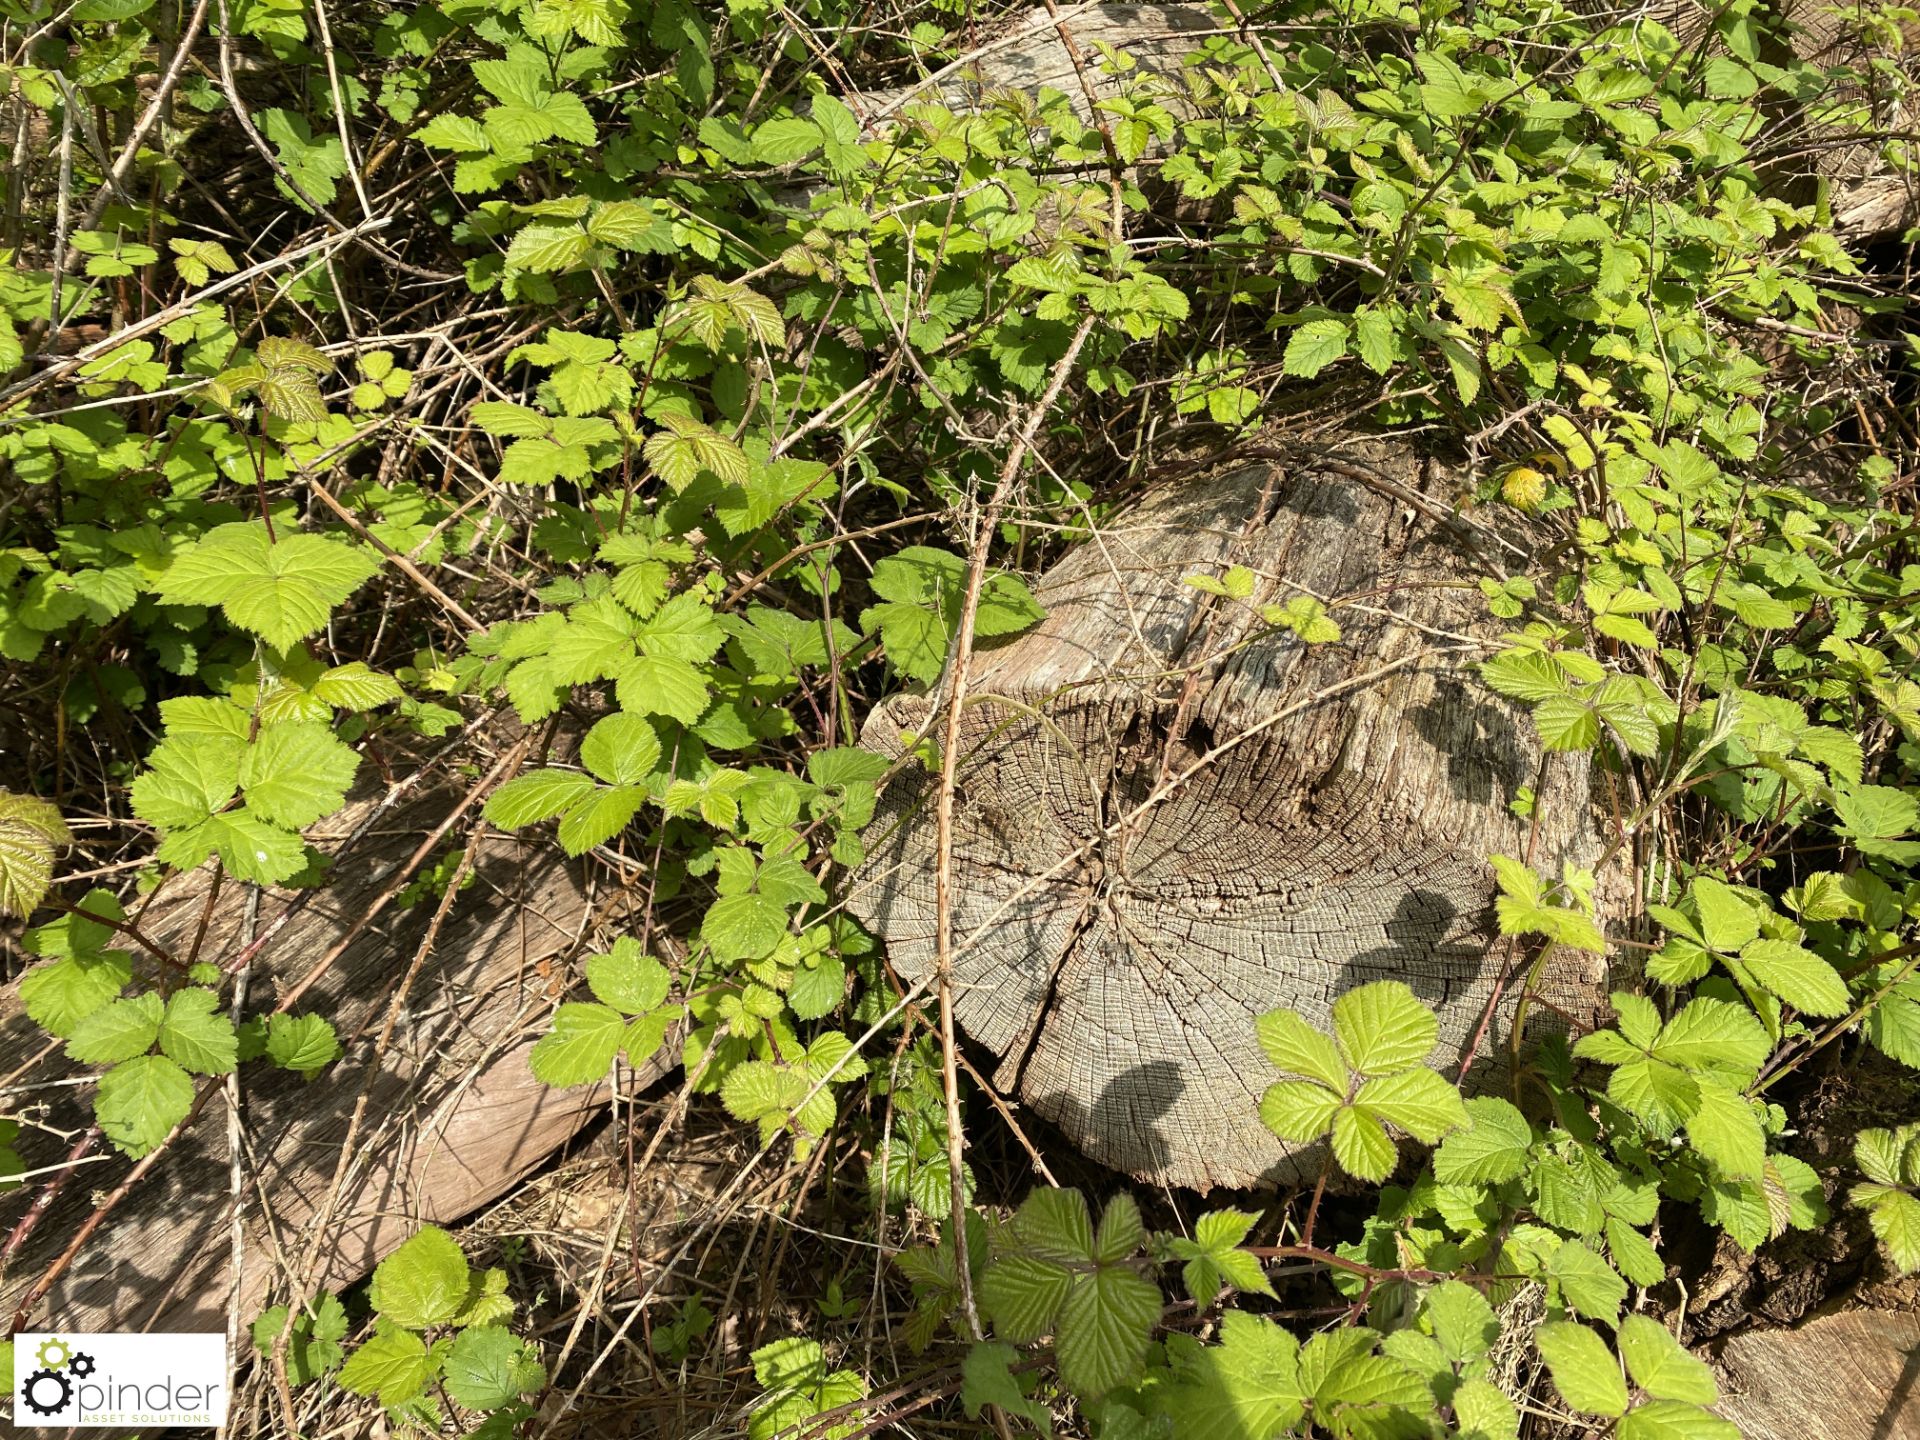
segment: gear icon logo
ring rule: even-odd
[[[20,1390],[20,1398],[28,1409],[42,1416],[54,1416],[65,1410],[73,1399],[73,1387],[68,1377],[56,1369],[43,1368],[27,1376]]]
[[[36,1353],[39,1364],[49,1370],[58,1370],[64,1368],[72,1358],[72,1350],[64,1340],[56,1336],[41,1342]]]
[[[96,1361],[92,1355],[84,1352],[75,1352],[68,1368],[73,1376],[83,1379],[90,1377],[96,1368]]]

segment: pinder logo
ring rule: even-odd
[[[215,1334],[104,1332],[26,1332],[14,1335],[15,1377],[13,1425],[18,1428],[222,1426],[227,1408],[225,1336]]]

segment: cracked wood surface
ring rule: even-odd
[[[525,1054],[553,1008],[545,963],[569,951],[587,920],[588,900],[577,873],[543,838],[524,841],[495,833],[483,841],[471,887],[459,897],[418,979],[374,1089],[367,1127],[322,1253],[321,1285],[336,1289],[360,1277],[425,1221],[452,1223],[507,1191],[602,1110],[604,1087],[554,1090],[533,1081]],[[428,924],[436,896],[411,907],[389,906],[296,1008],[325,1015],[336,1024],[346,1056],[311,1083],[255,1060],[242,1068],[244,1132],[248,1150],[244,1261],[237,1302],[243,1322],[259,1314],[284,1263],[298,1263],[326,1193],[380,1019]],[[68,1329],[222,1329],[228,1307],[230,1235],[226,1104],[217,1096],[159,1166],[122,1204],[43,1303],[39,1312]],[[264,1011],[367,912],[396,869],[459,800],[456,790],[430,788],[395,805],[343,858],[333,878],[268,944],[253,965],[249,1010]],[[9,1312],[86,1216],[95,1194],[111,1189],[132,1163],[115,1156],[82,1169],[0,1279],[0,1302]],[[31,1087],[10,1106],[51,1105],[41,1118],[77,1131],[90,1120],[91,1089],[66,1083],[79,1068],[54,1051],[15,1083]],[[184,952],[203,911],[208,871],[170,882],[140,923],[160,943]],[[15,983],[0,987],[0,1051],[11,1069],[38,1052],[48,1038],[20,1011]],[[230,883],[219,898],[199,957],[219,962],[237,952],[243,905],[241,888]],[[309,833],[309,841],[329,853],[370,813],[364,798]],[[39,1186],[0,1196],[0,1237],[9,1231]],[[29,1131],[30,1163],[52,1163],[66,1144]],[[259,905],[261,934],[294,896],[271,889]]]
[[[1824,1315],[1792,1329],[1750,1330],[1722,1344],[1716,1357],[1722,1371],[1722,1399],[1717,1411],[1736,1424],[1745,1440],[1907,1440],[1920,1435],[1920,1316],[1909,1313],[1852,1309]]]
[[[1539,785],[1543,819],[1535,856],[1545,870],[1596,857],[1585,757],[1540,757],[1526,718],[1464,673],[1492,633],[1474,583],[1501,545],[1448,516],[1446,476],[1425,480],[1416,454],[1399,441],[1349,439],[1150,494],[1050,571],[1036,590],[1049,615],[1035,630],[976,656],[956,808],[956,1017],[1002,1060],[996,1079],[1100,1162],[1149,1180],[1200,1187],[1287,1182],[1317,1173],[1319,1153],[1291,1153],[1257,1122],[1259,1096],[1277,1075],[1254,1041],[1254,1017],[1284,1004],[1324,1023],[1335,996],[1370,979],[1400,978],[1437,1009],[1442,1023],[1435,1064],[1455,1063],[1509,952],[1491,933],[1489,851],[1525,854],[1528,834],[1506,807],[1520,785]],[[888,785],[850,901],[910,980],[932,972],[934,923],[932,777],[916,764]],[[1333,602],[1343,639],[1316,647],[1265,628],[1247,606],[1203,594],[1182,578],[1236,563],[1256,574],[1255,605],[1309,593]],[[1543,997],[1583,1022],[1603,1003],[1605,965],[1558,951],[1544,970]],[[904,731],[925,731],[934,706],[928,697],[897,696],[869,716],[863,742],[898,757]],[[1503,1045],[1502,1016],[1480,1053]]]

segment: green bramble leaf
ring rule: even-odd
[[[1528,1168],[1534,1139],[1532,1128],[1524,1116],[1513,1104],[1497,1097],[1477,1097],[1463,1103],[1468,1126],[1448,1136],[1434,1155],[1435,1176],[1442,1184],[1498,1184],[1518,1177]]]
[[[1535,1334],[1535,1342],[1560,1394],[1573,1409],[1586,1413],[1610,1417],[1619,1417],[1628,1410],[1628,1390],[1617,1359],[1599,1334],[1586,1326],[1567,1321],[1555,1321],[1542,1325]]]
[[[1332,1008],[1335,1037],[1348,1066],[1362,1075],[1381,1075],[1424,1063],[1438,1039],[1438,1022],[1432,1011],[1422,1004],[1409,987],[1400,981],[1384,980],[1364,984],[1338,997]]]
[[[1334,1157],[1344,1171],[1355,1178],[1375,1183],[1384,1181],[1398,1162],[1398,1149],[1379,1120],[1355,1106],[1346,1106],[1338,1110],[1333,1119],[1332,1146]]]
[[[113,1064],[145,1054],[151,1050],[159,1033],[165,1007],[160,995],[149,992],[121,1000],[115,1000],[86,1015],[74,1026],[66,1048],[68,1057],[87,1064]]]
[[[193,1081],[181,1066],[165,1056],[144,1055],[119,1063],[100,1077],[95,1099],[95,1116],[105,1136],[127,1156],[137,1159],[157,1147],[188,1114],[196,1097]]]
[[[281,651],[323,627],[331,613],[378,571],[378,561],[362,548],[320,535],[293,533],[269,540],[264,527],[247,521],[219,526],[176,556],[155,585],[156,594],[168,605],[218,605],[231,623],[260,636],[270,646]]]
[[[467,1327],[454,1339],[440,1371],[449,1396],[458,1404],[473,1410],[495,1410],[522,1395],[539,1389],[545,1382],[545,1370],[531,1350],[501,1325],[491,1324]]]
[[[457,1243],[443,1229],[427,1224],[376,1266],[369,1293],[370,1302],[384,1320],[417,1331],[449,1323],[461,1312],[468,1295],[471,1268]]]
[[[265,727],[240,759],[238,777],[250,812],[271,823],[290,829],[303,829],[341,808],[358,767],[360,757],[325,725],[315,722],[295,722]]]
[[[71,842],[72,837],[56,806],[37,797],[0,790],[0,914],[24,920],[37,908],[50,886],[54,853]]]
[[[376,1398],[383,1406],[398,1406],[423,1394],[441,1359],[438,1349],[430,1351],[423,1338],[383,1316],[375,1322],[375,1333],[349,1356],[339,1374],[340,1385],[354,1394]]]
[[[1709,1367],[1686,1350],[1662,1324],[1645,1314],[1632,1314],[1622,1322],[1618,1335],[1619,1352],[1634,1383],[1654,1398],[1710,1406],[1718,1400],[1717,1384]]]
[[[237,1039],[231,1017],[217,1011],[219,996],[212,990],[195,986],[175,992],[166,1002],[165,1014],[156,1034],[162,1053],[189,1071],[206,1076],[230,1073],[237,1062]]]
[[[1331,1040],[1296,1012],[1288,1009],[1277,1009],[1260,1016],[1256,1023],[1256,1033],[1264,1051],[1275,1066],[1283,1072],[1308,1077],[1344,1097],[1350,1085],[1350,1073]]]
[[[1299,1378],[1299,1341],[1273,1321],[1233,1309],[1221,1316],[1218,1345],[1203,1347],[1186,1335],[1169,1335],[1167,1342],[1172,1381],[1149,1392],[1154,1407],[1171,1423],[1176,1440],[1232,1440],[1276,1436],[1289,1431],[1303,1417],[1307,1394]]]
[[[296,1015],[277,1013],[269,1017],[265,1043],[265,1053],[275,1066],[310,1078],[339,1058],[342,1052],[334,1027],[325,1017],[315,1014]]]
[[[1467,1115],[1457,1090],[1435,1072],[1421,1067],[1370,1079],[1357,1091],[1354,1106],[1404,1131],[1427,1144],[1437,1143],[1443,1136],[1467,1122]]]
[[[1219,1210],[1203,1215],[1195,1224],[1193,1238],[1173,1237],[1169,1247],[1174,1257],[1184,1260],[1183,1280],[1190,1296],[1198,1306],[1210,1306],[1224,1284],[1237,1291],[1273,1295],[1272,1287],[1256,1257],[1240,1249],[1258,1216],[1250,1212]]]
[[[1055,1345],[1062,1380],[1078,1395],[1092,1400],[1135,1379],[1142,1373],[1149,1340],[1163,1310],[1158,1287],[1123,1265],[1106,1264],[1088,1273],[1074,1276],[1060,1310]]]
[[[568,1086],[595,1083],[606,1078],[626,1036],[628,1021],[609,1005],[568,1002],[557,1007],[550,1032],[535,1043],[529,1055],[529,1067],[536,1078],[547,1085]]]
[[[1293,330],[1284,353],[1282,367],[1285,374],[1311,379],[1348,352],[1348,332],[1346,320],[1337,318],[1324,318],[1305,322]]]

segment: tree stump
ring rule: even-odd
[[[1920,1315],[1852,1309],[1824,1315],[1793,1329],[1751,1330],[1732,1337],[1718,1351],[1724,1397],[1718,1409],[1749,1440],[1897,1440],[1920,1434]]]
[[[1501,628],[1488,622],[1475,579],[1512,563],[1514,542],[1449,512],[1450,484],[1400,441],[1348,439],[1149,494],[1048,573],[1035,591],[1049,613],[1035,630],[978,655],[962,735],[954,845],[956,1017],[1001,1059],[997,1079],[1097,1160],[1148,1181],[1200,1188],[1285,1183],[1318,1173],[1318,1152],[1292,1152],[1260,1126],[1256,1108],[1276,1073],[1255,1042],[1255,1016],[1286,1005],[1323,1024],[1338,994],[1374,979],[1402,979],[1439,1012],[1438,1065],[1459,1060],[1515,950],[1492,932],[1490,852],[1529,855],[1544,869],[1592,863],[1598,852],[1585,756],[1541,756],[1526,718],[1464,673]],[[922,980],[934,969],[934,777],[910,763],[887,788],[850,901],[907,979]],[[1584,1023],[1604,1005],[1605,965],[1559,950],[1544,965],[1534,1015]],[[905,732],[928,731],[936,700],[905,694],[880,705],[865,724],[864,743],[899,757]],[[1260,620],[1257,606],[1317,597],[1344,631],[1337,642],[1311,645]],[[1248,604],[1205,593],[1184,581],[1239,565],[1256,577]],[[1495,1073],[1508,1005],[1480,1041],[1474,1075]],[[1538,791],[1537,836],[1508,807],[1522,785]]]
[[[364,1127],[321,1250],[320,1284],[336,1289],[358,1279],[424,1222],[452,1223],[504,1193],[601,1111],[605,1089],[551,1090],[532,1078],[525,1055],[565,982],[550,976],[551,962],[571,950],[589,923],[588,897],[577,872],[547,841],[490,833],[482,843],[471,884],[458,898],[413,984],[391,1047],[380,1062]],[[311,1082],[255,1061],[242,1068],[242,1271],[233,1293],[227,1104],[219,1096],[96,1233],[36,1313],[67,1329],[222,1329],[232,1302],[244,1324],[260,1312],[288,1266],[299,1263],[332,1183],[337,1158],[390,998],[420,947],[438,898],[430,893],[413,906],[387,905],[296,1007],[333,1020],[346,1055]],[[464,793],[431,780],[383,814],[365,796],[307,835],[324,852],[340,857],[329,885],[306,900],[255,958],[248,1009],[265,1010],[369,913],[400,867]],[[117,1155],[81,1170],[0,1275],[0,1304],[10,1311],[132,1163]],[[14,1079],[10,1110],[46,1105],[45,1120],[78,1131],[90,1122],[90,1090],[67,1081],[78,1069],[54,1048]],[[185,954],[206,909],[208,870],[169,881],[139,923],[162,945]],[[0,988],[0,1048],[9,1072],[41,1052],[48,1038],[21,1012],[14,984]],[[199,958],[225,962],[239,951],[244,892],[230,881],[217,900]],[[0,1197],[0,1240],[13,1229],[41,1182]],[[53,1165],[65,1148],[52,1135],[23,1135],[29,1165]],[[263,936],[298,894],[271,890],[262,894],[257,925]]]

